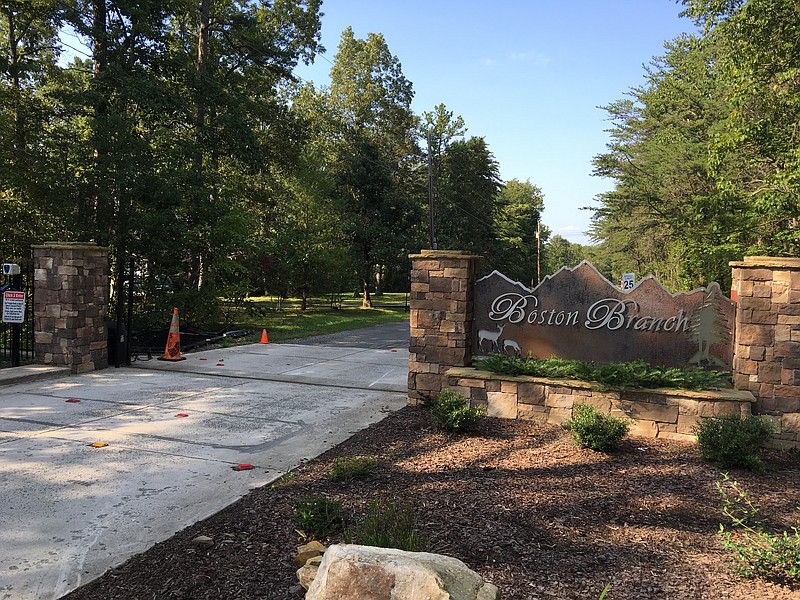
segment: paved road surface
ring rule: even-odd
[[[252,489],[270,482],[305,459],[312,458],[406,403],[408,323],[286,344],[260,344],[187,354],[187,360],[175,363],[154,360],[135,364],[132,368],[110,369],[84,375],[0,386],[0,600],[55,599],[189,525],[220,510]],[[254,470],[235,471],[231,468],[244,462],[254,465]],[[109,445],[99,448],[89,446],[95,441]]]

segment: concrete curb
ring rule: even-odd
[[[71,375],[71,369],[68,367],[62,367],[43,365],[28,365],[24,366],[0,369],[0,386],[16,384],[39,380],[59,378]]]

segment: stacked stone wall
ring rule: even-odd
[[[746,257],[744,261],[732,263],[732,290],[737,300],[736,337],[734,355],[735,384],[737,388],[751,391],[756,398],[755,412],[770,415],[780,430],[775,439],[778,446],[800,446],[800,258]]]
[[[466,366],[471,363],[472,349],[473,293],[478,257],[462,252],[440,251],[423,251],[419,254],[410,256],[412,264],[410,300],[410,356],[408,382],[409,402],[415,404],[425,396],[438,394],[442,389],[443,375],[448,368],[456,366]]]
[[[451,368],[446,373],[445,388],[463,395],[470,400],[470,405],[485,407],[489,416],[537,421],[545,423],[560,424],[571,418],[574,404],[585,404],[593,406],[603,413],[626,418],[632,422],[631,434],[643,437],[674,439],[686,441],[694,441],[693,429],[703,418],[734,414],[749,415],[755,399],[751,392],[736,390],[694,391],[667,389],[643,389],[616,391],[601,390],[596,384],[578,381],[504,375],[468,368]]]
[[[36,361],[45,364],[70,367],[74,374],[108,367],[107,345],[108,275],[108,250],[93,244],[77,243],[50,243],[34,247],[34,277],[36,289],[34,300],[35,342],[34,352]]]

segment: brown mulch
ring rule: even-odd
[[[607,583],[611,585],[606,599],[800,599],[800,591],[775,583],[739,579],[732,571],[718,534],[723,501],[715,486],[721,471],[701,458],[694,444],[629,437],[618,452],[608,455],[577,448],[563,428],[523,421],[484,418],[476,435],[460,436],[435,429],[425,408],[407,406],[295,471],[278,484],[258,489],[214,516],[196,524],[65,597],[71,599],[303,599],[292,560],[300,538],[292,521],[295,501],[321,495],[340,501],[352,521],[365,514],[370,500],[392,500],[414,506],[419,530],[431,540],[431,551],[456,557],[500,588],[503,599],[597,599]],[[730,472],[761,506],[761,515],[780,530],[800,525],[800,466],[795,452],[769,453],[770,471],[761,477],[742,471]],[[338,482],[329,478],[334,458],[366,454],[380,458],[377,469],[366,479]],[[190,540],[204,534],[216,540],[210,549],[197,548]]]

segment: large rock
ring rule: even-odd
[[[325,553],[317,574],[306,595],[307,600],[499,600],[499,590],[457,559],[430,553],[419,553],[357,545],[332,545]]]

